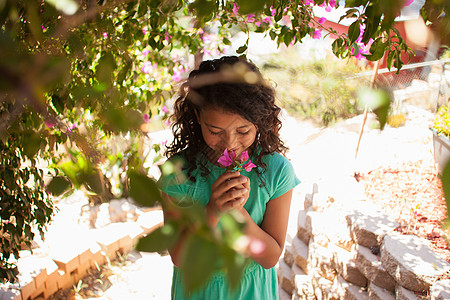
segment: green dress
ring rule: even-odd
[[[278,299],[278,284],[275,268],[265,269],[256,262],[252,261],[245,271],[238,289],[231,292],[224,274],[219,272],[212,277],[203,289],[191,295],[185,295],[181,270],[174,266],[172,283],[172,299],[177,300],[186,299],[193,300],[208,299],[219,300],[252,299],[256,300],[265,299],[269,300]],[[267,202],[284,194],[300,183],[294,172],[292,165],[284,156],[275,153],[262,158],[267,166],[266,171],[259,176],[255,169],[250,172],[242,171],[241,174],[250,178],[251,185],[249,199],[244,206],[256,224],[261,225],[266,208]],[[162,181],[162,191],[180,201],[196,201],[205,206],[208,202],[211,192],[211,186],[225,170],[208,162],[207,167],[211,171],[206,179],[202,177],[198,168],[191,174],[198,180],[194,182],[187,180],[181,183],[174,178]],[[261,186],[262,181],[265,185]]]

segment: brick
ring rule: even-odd
[[[331,249],[322,246],[314,242],[310,242],[308,249],[308,262],[307,269],[309,274],[312,272],[316,273],[331,281],[335,278],[336,274],[334,259],[334,255]]]
[[[341,299],[350,300],[369,300],[369,296],[367,292],[363,288],[350,283],[346,281],[340,276],[338,276],[337,280],[337,284],[339,288],[339,294],[341,298]]]
[[[379,247],[384,236],[391,232],[400,225],[397,222],[391,218],[377,207],[373,205],[366,208],[367,209],[362,209],[346,215],[347,222],[351,238],[358,244],[367,247]]]
[[[66,289],[72,287],[74,284],[75,283],[73,277],[68,273],[61,270],[58,270],[59,275],[57,283],[58,289]]]
[[[396,280],[399,285],[411,290],[420,292],[429,290],[429,287],[441,276],[450,270],[450,264],[442,258],[437,255],[430,247],[429,242],[414,235],[407,235],[393,234],[385,237],[381,249],[381,259],[382,265],[391,276]]]
[[[394,300],[396,299],[394,293],[392,293],[392,292],[377,286],[372,283],[369,283],[368,289],[368,293],[371,300]]]
[[[46,259],[35,255],[33,256],[28,256],[24,258],[20,258],[17,262],[19,272],[22,276],[34,278],[36,288],[40,286],[45,282],[47,275],[45,268],[46,263]]]
[[[339,275],[343,277],[346,281],[354,284],[361,287],[365,287],[367,284],[367,279],[359,270],[356,266],[356,249],[353,253],[346,250],[336,246],[333,247],[335,255],[334,258],[335,259],[336,269]]]
[[[292,244],[294,260],[295,264],[301,268],[305,273],[308,273],[307,264],[308,266],[308,245],[306,244],[297,237],[295,237]]]
[[[376,285],[390,291],[395,291],[395,281],[393,277],[386,271],[382,265],[379,257],[375,255],[367,248],[358,244],[356,247],[356,266],[365,277],[370,281]]]
[[[419,299],[415,294],[414,292],[407,289],[401,286],[397,285],[395,291],[395,298],[399,300],[417,300]]]
[[[286,291],[291,296],[294,290],[294,285],[291,279],[292,275],[291,274],[291,269],[282,259],[279,263],[278,272],[278,276],[280,285],[284,291]]]
[[[297,236],[306,244],[308,244],[310,239],[311,235],[312,232],[306,228],[306,212],[305,210],[301,210],[298,212],[297,225]]]
[[[447,280],[440,280],[435,283],[430,289],[431,299],[441,300],[446,299],[450,299],[450,279],[445,279]]]
[[[293,249],[292,245],[288,244],[289,245],[285,245],[284,253],[283,258],[284,262],[290,266],[291,268],[294,263],[295,257],[294,259]]]
[[[46,281],[44,285],[44,293],[43,295],[45,299],[49,299],[51,295],[55,294],[58,290],[58,282],[57,280],[54,280],[50,281]]]

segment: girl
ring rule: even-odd
[[[174,140],[166,152],[167,158],[182,157],[185,162],[184,173],[187,179],[183,182],[162,185],[163,199],[167,201],[182,201],[187,198],[200,203],[205,207],[206,215],[211,226],[220,226],[221,213],[231,210],[237,210],[244,216],[246,223],[245,233],[252,239],[260,240],[262,252],[250,256],[252,263],[245,270],[238,289],[231,291],[224,274],[215,274],[203,289],[191,295],[185,295],[180,267],[180,250],[182,246],[182,237],[174,248],[169,250],[174,266],[172,289],[172,299],[278,299],[278,286],[275,268],[283,249],[286,235],[292,191],[299,182],[290,163],[283,155],[287,149],[279,137],[281,122],[278,117],[280,109],[275,103],[275,91],[265,84],[257,67],[248,61],[232,56],[202,62],[198,69],[191,72],[187,81],[181,88],[179,98],[175,101],[173,130]],[[226,171],[217,161],[226,149],[235,153],[238,158],[244,151],[248,151],[251,161],[258,167],[252,170],[238,172]]]

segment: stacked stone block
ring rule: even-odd
[[[99,229],[93,229],[81,240],[69,242],[62,242],[57,245],[51,245],[50,252],[40,254],[37,250],[33,255],[28,251],[22,251],[20,258],[17,262],[19,273],[18,283],[5,285],[0,285],[0,299],[22,300],[47,299],[59,290],[70,288],[86,275],[89,269],[96,268],[116,258],[117,253],[124,254],[132,250],[140,238],[150,233],[163,224],[162,210],[147,211],[135,222],[113,223]]]
[[[280,299],[407,299],[450,299],[450,279],[445,279],[450,273],[450,264],[431,250],[428,241],[413,235],[402,235],[394,230],[400,225],[379,207],[364,199],[364,193],[359,183],[348,180],[340,186],[346,185],[346,191],[342,193],[328,192],[315,184],[312,193],[305,196],[304,208],[298,212],[298,226],[296,236],[289,239],[279,264],[278,274],[281,288]]]

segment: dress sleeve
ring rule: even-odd
[[[300,183],[300,181],[297,177],[290,161],[284,157],[280,155],[281,161],[277,169],[273,174],[274,178],[273,179],[273,193],[270,199],[274,199],[281,196],[287,192],[292,189]]]

